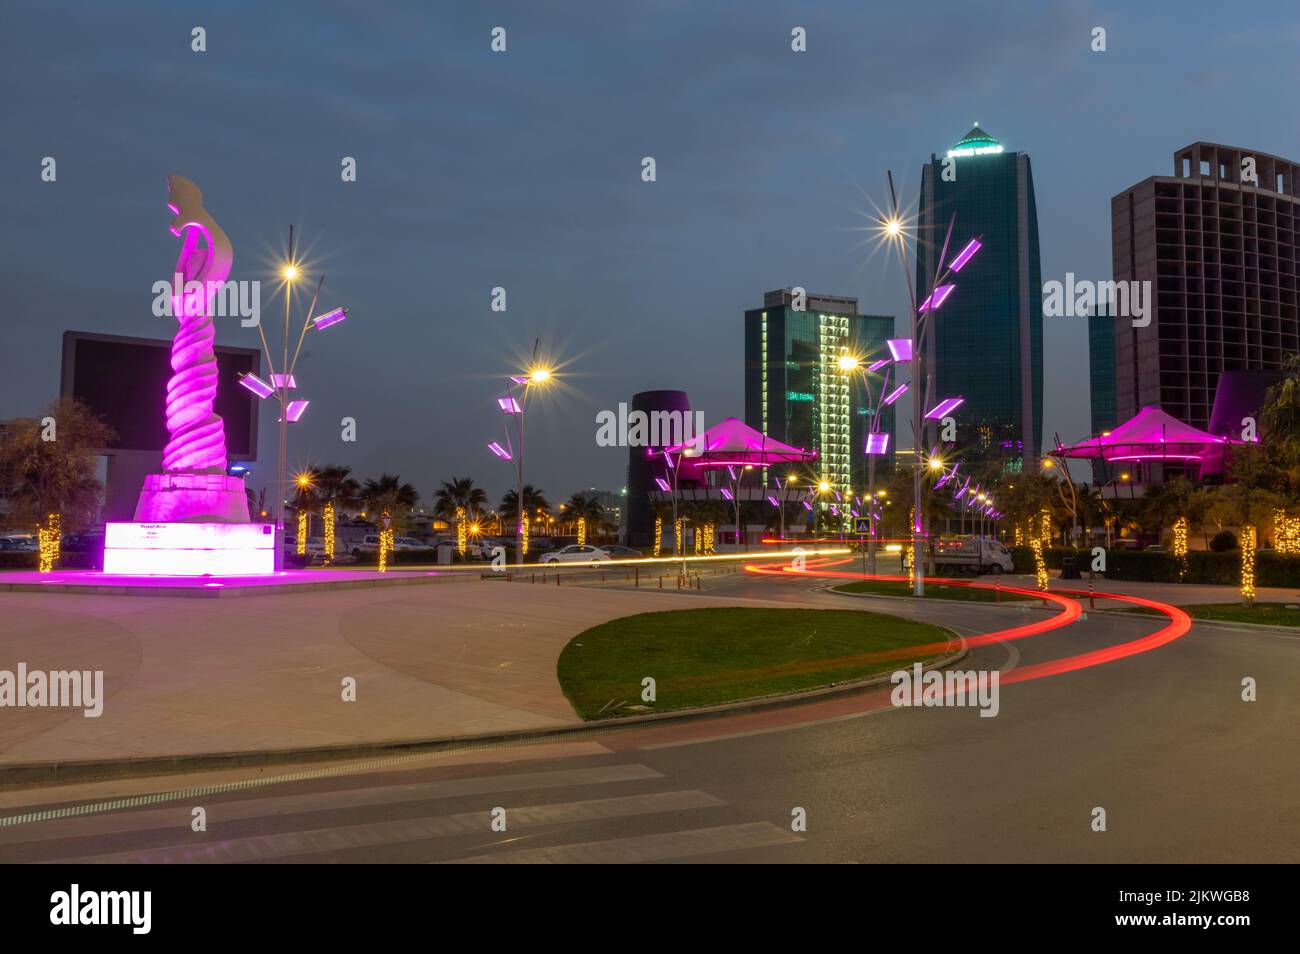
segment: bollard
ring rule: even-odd
[[[560,585],[561,579],[560,581],[561,574],[557,571],[555,578],[557,587]]]
[[[659,588],[662,589],[663,587],[663,578],[661,575],[659,578]]]
[[[535,572],[531,574],[530,583],[535,585],[536,581],[536,576]]]
[[[1090,569],[1089,582],[1089,605],[1090,609],[1095,609],[1094,591],[1095,571]]]
[[[635,570],[635,586],[639,589],[639,566],[634,568]]]

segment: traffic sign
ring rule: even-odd
[[[870,525],[871,521],[869,517],[854,517],[854,532],[858,534],[869,534],[871,531]]]

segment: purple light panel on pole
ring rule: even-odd
[[[887,453],[890,436],[888,433],[872,433],[867,436],[865,452],[868,455],[882,455]]]
[[[504,413],[511,414],[516,414],[521,413],[521,408],[516,399],[511,396],[505,396],[497,399],[499,407]]]
[[[899,362],[911,361],[913,354],[913,344],[910,338],[903,339],[888,339],[886,343],[890,351],[894,361]]]
[[[293,375],[289,374],[272,374],[271,376],[273,385],[277,390],[283,387],[291,389],[296,389],[296,381]]]
[[[900,385],[884,398],[883,404],[887,406],[892,404],[908,390],[908,383],[904,383]]]
[[[868,366],[867,371],[870,372],[876,372],[890,363],[890,359],[883,358]]]
[[[274,393],[275,388],[251,372],[249,372],[240,376],[238,380],[240,385],[259,397],[264,399]]]
[[[313,326],[318,329],[323,329],[341,322],[347,318],[347,312],[345,308],[340,307],[317,317],[313,319]]]
[[[661,491],[666,492],[670,492],[670,485],[663,477],[654,477],[655,480]]]
[[[502,459],[508,461],[512,460],[512,455],[497,442],[492,442],[487,445],[489,450]]]
[[[930,420],[940,419],[949,413],[964,402],[964,397],[946,398],[924,415],[925,419]]]
[[[946,284],[940,286],[935,289],[931,296],[927,298],[920,308],[918,312],[924,312],[928,310],[935,310],[939,309],[946,299],[955,288],[955,284]]]
[[[288,403],[285,417],[288,422],[297,422],[302,416],[310,403],[309,400],[295,400]]]
[[[723,498],[729,501],[733,501],[734,499],[732,492],[727,488],[723,487],[725,488],[721,488],[721,494]]]
[[[774,507],[779,506],[777,498],[775,496],[769,495],[767,498],[768,502]]]
[[[972,238],[949,265],[949,269],[955,273],[960,271],[982,247],[982,243],[977,238]]]

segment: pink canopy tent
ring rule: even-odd
[[[727,418],[689,441],[667,448],[663,452],[672,466],[673,456],[677,457],[673,487],[674,515],[676,519],[676,480],[683,479],[704,481],[708,471],[726,468],[732,487],[723,491],[724,496],[729,495],[734,508],[737,541],[743,540],[740,512],[740,487],[747,467],[764,468],[779,464],[806,463],[817,459],[817,452],[787,445],[766,435],[735,418]]]
[[[1071,445],[1057,444],[1055,456],[1066,458],[1089,459],[1120,463],[1177,463],[1202,468],[1209,464],[1211,471],[1221,468],[1224,452],[1229,445],[1244,443],[1240,440],[1210,434],[1178,420],[1156,406],[1147,406],[1131,419],[1106,433],[1097,435]]]
[[[667,448],[664,453],[679,455],[684,477],[699,478],[703,469],[752,465],[756,467],[768,467],[776,464],[811,462],[817,458],[817,452],[790,446],[766,435],[735,418],[727,418],[689,441]]]

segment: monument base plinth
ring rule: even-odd
[[[199,523],[248,523],[249,516],[245,481],[241,478],[229,476],[222,473],[175,472],[148,475],[139,496],[134,520],[139,523],[185,522]]]
[[[274,573],[276,535],[272,524],[237,523],[185,523],[109,522],[105,526],[104,574],[170,576],[236,575],[243,576]]]

